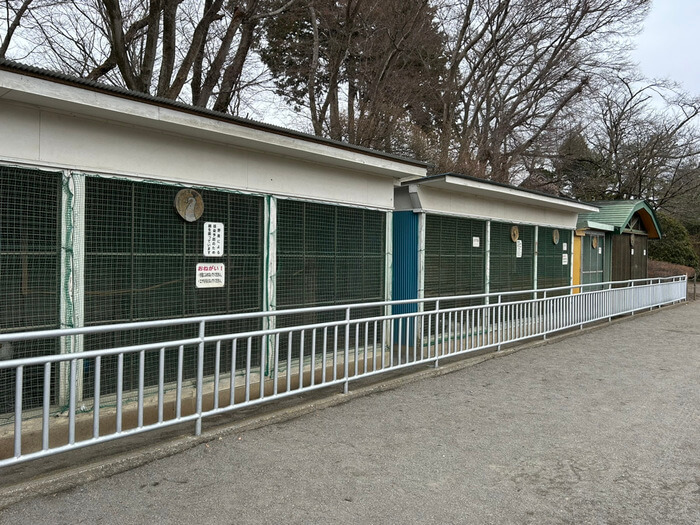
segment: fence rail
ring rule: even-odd
[[[316,389],[341,384],[347,393],[351,381],[421,364],[439,365],[440,359],[510,344],[607,319],[686,300],[687,278],[683,276],[490,294],[369,303],[179,319],[7,334],[0,334],[0,344],[45,340],[55,340],[61,348],[81,348],[74,342],[90,334],[146,330],[167,326],[191,327],[191,336],[175,340],[150,341],[135,345],[0,361],[0,400],[4,399],[7,425],[0,426],[0,467],[6,466],[171,425],[194,421],[196,435],[201,433],[203,418]],[[260,329],[223,334],[211,329],[225,321],[258,318]],[[191,374],[185,369],[187,355],[196,363]]]

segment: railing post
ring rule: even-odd
[[[630,292],[632,305],[631,303],[631,315],[634,316],[635,312],[635,299],[634,292],[633,287],[634,289],[634,281],[630,279],[629,286],[631,290]]]
[[[498,300],[497,322],[496,332],[495,332],[498,338],[498,345],[497,350],[501,352],[502,344],[502,335],[501,316],[502,304],[501,306],[502,298],[502,293],[497,296]],[[537,294],[535,291],[535,300],[537,296]]]
[[[434,339],[435,359],[434,368],[438,368],[439,366],[438,338],[440,331],[438,330],[439,322],[439,306],[440,302],[438,298],[435,303],[435,320]]]
[[[196,436],[200,436],[202,429],[202,410],[203,388],[204,347],[205,327],[205,321],[201,321],[199,324],[199,337],[200,341],[198,347],[198,361],[197,368],[196,391],[196,409],[197,415],[195,432]]]
[[[14,443],[14,454],[15,458],[21,457],[22,439],[22,420],[23,382],[23,377],[24,369],[23,365],[19,365],[15,370],[15,409],[14,414],[15,420]]]
[[[76,394],[78,377],[77,379],[77,360],[73,358],[70,362],[70,369],[69,402],[69,437],[68,441],[69,445],[73,445],[75,442],[76,407]]]
[[[693,291],[693,299],[695,302],[696,298],[696,293],[697,275],[697,271],[694,275],[693,284],[694,282]]]
[[[349,390],[349,346],[350,324],[350,308],[346,308],[345,324],[346,322],[345,331],[344,354],[345,354],[344,361],[344,376],[345,380],[344,385],[344,394],[348,394]],[[390,347],[393,354],[393,341],[390,341]]]
[[[543,340],[547,339],[548,320],[549,306],[547,300],[547,293],[546,288],[543,292]]]

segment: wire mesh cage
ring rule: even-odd
[[[503,292],[532,289],[534,282],[534,276],[533,271],[534,267],[535,245],[534,239],[535,233],[535,226],[527,225],[517,225],[517,239],[513,233],[513,225],[506,223],[492,221],[491,225],[490,246],[490,292]],[[521,300],[527,296],[514,295],[509,296],[508,300]]]
[[[425,297],[442,297],[485,293],[485,222],[473,219],[434,215],[426,215],[425,252]],[[466,306],[472,303],[455,302],[444,306]]]
[[[0,213],[0,333],[233,313],[261,311],[262,297],[264,201],[262,197],[200,188],[206,206],[198,223],[181,220],[174,208],[174,198],[181,187],[153,182],[51,172],[4,166],[0,168],[0,190],[5,197]],[[192,324],[136,330],[112,331],[87,336],[41,339],[17,343],[2,343],[0,358],[6,359],[103,349],[197,337],[197,326]],[[222,223],[225,231],[224,252],[214,260],[226,265],[225,287],[196,288],[196,264],[213,260],[203,255],[205,222]],[[32,417],[31,409],[40,406],[45,390],[43,368],[25,367],[23,405],[26,417]],[[58,413],[65,410],[68,399],[67,385],[73,380],[67,367],[54,366],[49,378],[50,399]],[[82,359],[77,370],[80,400],[89,406],[96,380],[94,359]],[[116,357],[106,357],[101,361],[99,384],[102,402],[108,403],[117,386]],[[206,345],[204,365],[207,374],[219,365],[221,373],[230,373],[234,359],[238,368],[246,366],[245,348],[235,356],[225,352],[216,366],[213,347]],[[259,318],[208,323],[209,335],[259,329],[263,321]],[[14,375],[8,371],[0,371],[0,413],[10,412],[14,403]],[[138,356],[126,353],[121,387],[128,397],[138,381]],[[184,347],[182,380],[194,378],[196,371],[196,345]],[[144,373],[147,387],[157,384],[159,374],[158,353],[147,353]],[[168,350],[164,365],[166,381],[175,381],[178,370],[178,348]],[[260,365],[260,344],[252,347],[249,367]]]
[[[85,212],[85,325],[89,325],[257,311],[262,310],[263,198],[221,191],[200,190],[204,204],[203,214],[198,222],[185,222],[174,210],[173,203],[179,187],[161,184],[94,177],[87,177]],[[84,347],[88,350],[197,337],[197,325],[187,325],[93,335],[85,338]],[[195,266],[206,259],[224,263],[226,269],[225,286],[218,288],[197,288],[195,284]],[[225,235],[223,255],[212,260],[203,256],[204,222],[223,223]],[[260,329],[260,319],[219,322],[210,334]],[[101,389],[103,394],[113,392],[115,387],[115,358],[102,363]],[[196,371],[196,346],[188,346],[184,354],[184,379],[193,378]],[[158,354],[147,354],[146,385],[154,385],[158,378]],[[165,362],[166,381],[174,381],[177,370],[177,352],[168,352]],[[84,395],[89,397],[94,385],[91,362],[84,363]],[[125,366],[124,389],[132,389],[136,383],[138,366]],[[212,373],[214,365],[214,348],[206,347],[205,352],[205,373]],[[222,372],[231,372],[230,355],[221,364]],[[253,353],[254,366],[259,363],[259,347]]]
[[[60,280],[60,241],[61,173],[0,166],[0,193],[2,199],[0,213],[0,333],[57,328],[60,324],[59,306]],[[58,344],[52,340],[35,340],[0,344],[0,359],[24,358],[52,354],[58,351]],[[30,407],[39,406],[42,395],[42,371],[30,366],[25,373],[25,382],[29,387],[24,390],[24,405]],[[0,370],[0,413],[8,412],[14,404],[14,379],[9,370]]]
[[[372,210],[291,200],[279,200],[277,215],[277,308],[328,306],[341,304],[380,301],[385,300],[385,265],[386,213]],[[295,324],[313,324],[344,319],[345,312],[340,310],[291,315],[279,320],[279,326],[291,326]],[[369,317],[382,314],[380,306],[354,310],[353,316]],[[371,336],[381,340],[381,335],[372,333]],[[327,337],[335,337],[331,332]],[[345,336],[340,334],[341,341]]]
[[[538,288],[551,288],[567,286],[570,284],[571,264],[572,231],[546,227],[539,227],[538,235],[537,268]],[[565,294],[569,291],[563,291],[559,294]]]

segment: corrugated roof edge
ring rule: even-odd
[[[600,214],[606,212],[602,208],[626,206],[630,208],[624,220],[625,225],[636,212],[643,211],[647,215],[656,232],[649,232],[649,238],[652,239],[662,238],[663,234],[661,227],[657,219],[656,214],[650,204],[646,199],[622,199],[624,200],[595,201],[589,204],[597,207],[601,210]],[[582,225],[588,218],[589,214],[580,214],[579,221]],[[616,231],[624,227],[624,225],[615,224],[614,227]],[[648,225],[645,221],[645,225],[648,229]],[[597,216],[596,220],[601,221]]]
[[[621,199],[617,200],[608,200],[592,201],[588,201],[588,203],[599,207],[602,206],[613,205],[618,205],[621,203],[632,203],[636,204],[642,202],[646,204],[647,206],[651,207],[648,201],[644,199]]]
[[[463,179],[495,186],[510,189],[516,190],[536,195],[566,201],[577,204],[593,206],[597,208],[597,205],[585,202],[569,197],[555,195],[548,193],[531,189],[523,188],[504,183],[489,180],[458,173],[450,172],[432,175],[426,177],[405,182],[404,184],[430,182],[428,181],[447,176],[450,176]]]
[[[204,117],[248,127],[259,130],[326,145],[415,166],[425,167],[429,164],[426,162],[351,144],[344,142],[295,131],[290,129],[203,108],[197,107],[180,102],[101,83],[20,63],[6,59],[0,59],[0,70],[18,73],[41,79],[129,99],[180,111]]]

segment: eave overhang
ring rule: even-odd
[[[5,61],[0,61],[0,99],[39,108],[48,111],[136,126],[195,139],[271,154],[398,179],[425,176],[426,164],[422,162],[305,134],[175,102],[128,91]]]
[[[418,187],[432,187],[446,191],[472,195],[492,199],[518,203],[530,206],[574,213],[591,212],[597,212],[598,208],[592,205],[573,200],[523,190],[510,186],[492,183],[488,181],[447,174],[403,182],[402,185],[408,186],[411,193],[416,193],[419,199]]]

